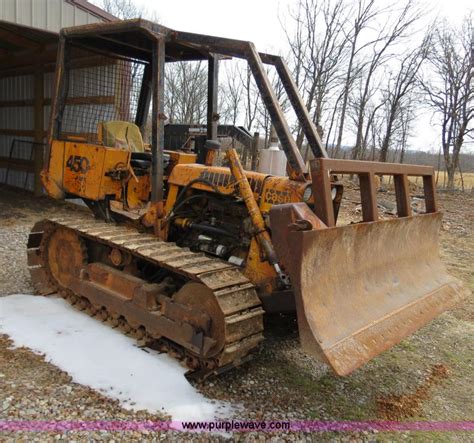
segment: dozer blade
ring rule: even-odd
[[[459,281],[448,274],[439,257],[438,236],[441,223],[441,213],[435,213],[338,227],[326,228],[308,208],[296,207],[302,204],[281,206],[271,216],[273,238],[279,256],[290,275],[296,300],[299,330],[302,347],[307,353],[320,357],[330,365],[338,375],[347,375],[380,353],[390,348],[444,311],[454,306],[467,292]],[[287,224],[299,220],[292,225]]]

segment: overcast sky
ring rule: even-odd
[[[280,22],[288,16],[288,9],[291,5],[296,4],[298,0],[136,0],[137,3],[142,4],[149,10],[155,12],[162,24],[173,29],[252,41],[256,44],[258,49],[262,51],[276,53],[284,55],[286,51],[285,38]],[[426,26],[437,16],[445,17],[455,24],[460,24],[463,18],[469,10],[473,11],[472,1],[466,0],[431,0],[424,3],[428,12],[425,22]],[[439,128],[434,127],[437,119],[432,119],[429,111],[420,112],[411,142],[411,148],[426,150],[439,150]],[[376,0],[384,6],[393,2],[386,0]],[[468,150],[473,151],[474,147],[471,145]]]

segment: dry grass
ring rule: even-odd
[[[468,191],[474,188],[474,173],[468,172],[462,174],[462,181],[461,179],[461,175],[458,171],[455,175],[455,187],[458,189],[462,189],[462,182],[464,182],[464,189]],[[447,175],[442,171],[436,171],[437,185],[440,189],[446,187],[447,181]],[[411,181],[418,185],[422,184],[421,178],[414,177],[410,177],[410,181]]]

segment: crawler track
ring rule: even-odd
[[[30,234],[28,242],[28,266],[37,293],[44,295],[56,292],[75,306],[137,338],[140,344],[156,348],[170,353],[181,360],[192,370],[195,378],[204,378],[212,374],[217,374],[247,361],[263,339],[263,311],[254,287],[238,268],[226,262],[179,247],[174,243],[163,242],[153,236],[122,225],[109,224],[89,217],[47,219],[36,223]],[[83,275],[89,263],[88,250],[95,245],[101,245],[111,249],[117,249],[141,261],[163,269],[181,282],[194,282],[205,286],[206,291],[211,291],[217,303],[219,316],[224,321],[219,340],[223,343],[221,348],[214,356],[204,355],[191,346],[171,340],[166,329],[153,328],[154,323],[163,322],[165,314],[160,304],[149,310],[133,307],[140,316],[145,316],[148,327],[138,324],[130,309],[131,303],[118,303],[116,298],[95,298],[90,291],[78,291],[74,281],[66,288],[55,279],[48,258],[48,240],[57,229],[78,237],[80,243],[73,249],[82,251],[79,274]],[[181,324],[175,317],[170,324],[179,328]]]

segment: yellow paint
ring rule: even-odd
[[[70,142],[65,142],[63,162],[63,189],[67,192],[85,198],[92,200],[103,200],[107,195],[112,195],[116,198],[120,198],[122,190],[122,185],[121,181],[108,177],[107,173],[119,168],[126,169],[128,163],[129,151],[96,145]]]
[[[42,183],[47,193],[52,197],[58,199],[64,198],[65,194],[63,187],[63,176],[64,170],[63,166],[64,160],[64,152],[65,142],[54,140],[51,145],[50,157],[48,167],[42,171],[41,176]]]
[[[140,176],[135,179],[134,177],[130,177],[127,183],[127,204],[128,208],[133,209],[141,209],[145,207],[149,200],[150,186],[150,178],[147,174],[146,176]]]
[[[271,293],[276,289],[277,277],[275,270],[269,263],[270,262],[264,260],[262,252],[258,243],[254,237],[251,242],[245,268],[244,269],[244,273],[254,285],[258,287],[261,292],[266,293]]]
[[[187,191],[189,195],[198,190],[229,195],[229,200],[240,196],[235,186],[235,181],[229,168],[208,166],[196,164],[196,155],[172,151],[165,151],[170,157],[170,163],[165,173],[167,190],[166,201],[153,204],[149,203],[151,185],[149,176],[140,176],[136,179],[130,172],[130,152],[126,149],[114,148],[90,144],[79,141],[62,141],[54,140],[51,145],[51,150],[49,166],[42,174],[43,183],[49,195],[63,199],[66,193],[91,200],[100,201],[111,195],[113,200],[124,203],[131,210],[148,208],[141,220],[143,225],[153,228],[156,235],[163,240],[167,239],[169,228],[168,217],[182,188],[192,183]],[[262,214],[267,215],[272,205],[285,203],[302,201],[304,191],[310,182],[298,182],[285,177],[276,177],[251,171],[243,171],[249,182],[254,197]],[[249,248],[244,273],[262,292],[269,293],[276,289],[277,277],[273,267],[266,261],[258,242],[253,238]]]
[[[259,204],[260,210],[264,213],[268,213],[272,205],[293,202],[298,202],[302,201],[304,191],[310,182],[298,182],[291,180],[287,177],[272,176],[252,171],[245,171],[245,174],[251,186],[254,197]],[[229,168],[221,167],[210,167],[199,164],[178,164],[173,170],[168,181],[171,189],[172,186],[182,187],[195,180],[201,179],[211,183],[222,193],[227,194],[232,194],[235,192],[234,185],[234,180]],[[192,188],[210,192],[215,192],[212,186],[201,182],[197,182],[192,185]],[[173,204],[167,204],[166,207],[172,207]]]

